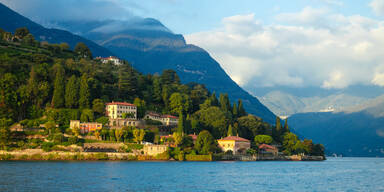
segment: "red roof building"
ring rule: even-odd
[[[277,147],[265,144],[263,144],[259,146],[259,150],[263,153],[270,153],[277,154],[278,152],[278,151]]]
[[[236,141],[251,142],[249,140],[241,137],[235,136],[229,136],[221,139],[220,140],[224,141],[229,140],[227,141],[232,140]]]
[[[188,136],[192,137],[193,141],[196,141],[198,136],[195,134],[189,134]]]
[[[250,141],[247,139],[236,136],[229,136],[218,140],[219,147],[225,152],[230,151],[232,151],[233,154],[245,154],[248,149],[250,149]]]
[[[106,105],[117,105],[128,106],[132,106],[137,107],[135,105],[130,103],[124,102],[109,102],[111,103],[106,103]]]

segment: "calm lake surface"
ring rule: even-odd
[[[157,191],[211,191],[218,192],[241,191],[322,191],[384,191],[384,158],[331,158],[323,162],[0,162],[0,191],[133,191],[142,191],[146,192]]]

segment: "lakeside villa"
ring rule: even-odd
[[[236,136],[229,136],[218,140],[219,147],[225,152],[230,151],[232,151],[234,155],[239,154],[245,154],[247,150],[251,148],[250,140]]]

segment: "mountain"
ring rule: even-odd
[[[351,113],[356,112],[363,111],[375,117],[384,117],[384,95],[382,95],[378,97],[367,101],[359,105],[348,108],[345,110],[347,113]]]
[[[23,27],[27,27],[31,34],[35,36],[37,40],[42,41],[46,41],[50,43],[60,43],[65,42],[69,44],[72,49],[78,42],[82,42],[86,44],[91,50],[94,55],[107,56],[114,55],[109,50],[89,40],[64,30],[56,29],[49,29],[42,26],[19,14],[0,3],[0,27],[6,31],[14,32],[18,28]]]
[[[258,99],[252,96],[241,88],[231,79],[214,59],[204,50],[194,45],[186,44],[184,37],[173,33],[157,20],[148,18],[144,19],[139,18],[135,18],[127,21],[117,21],[113,20],[99,21],[77,21],[55,22],[56,25],[90,39],[102,46],[109,49],[119,57],[129,61],[135,68],[144,73],[159,73],[166,69],[172,69],[176,71],[184,82],[195,82],[204,84],[212,91],[224,93],[228,93],[231,100],[242,99],[245,107],[249,113],[253,114],[262,118],[267,122],[274,123],[275,119],[275,115],[270,110],[260,103]]]
[[[279,91],[272,91],[262,97],[258,97],[260,101],[272,111],[276,114],[280,116],[289,116],[298,113],[314,112],[337,111],[342,111],[356,105],[361,104],[368,101],[368,98],[360,97],[342,93],[337,93],[326,96],[300,97],[285,92]]]
[[[292,115],[288,120],[291,126],[295,128],[296,133],[303,136],[324,144],[328,154],[337,153],[346,156],[384,156],[384,94],[374,99],[367,101],[363,104],[349,108],[342,112],[332,113],[333,112],[323,113],[305,113]]]

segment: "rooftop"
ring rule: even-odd
[[[273,146],[265,144],[263,144],[259,146],[259,149],[267,149],[276,150],[277,148]]]
[[[128,106],[132,106],[137,107],[133,104],[124,102],[109,102],[111,103],[106,103],[106,105],[119,105]]]
[[[232,140],[237,141],[250,142],[250,141],[244,138],[243,138],[236,136],[229,136],[221,139],[218,139],[223,141],[228,140]]]
[[[188,136],[192,137],[193,140],[197,140],[197,135],[195,134],[189,134]]]
[[[164,115],[161,117],[165,118],[169,118],[178,119],[178,117],[170,115]]]

